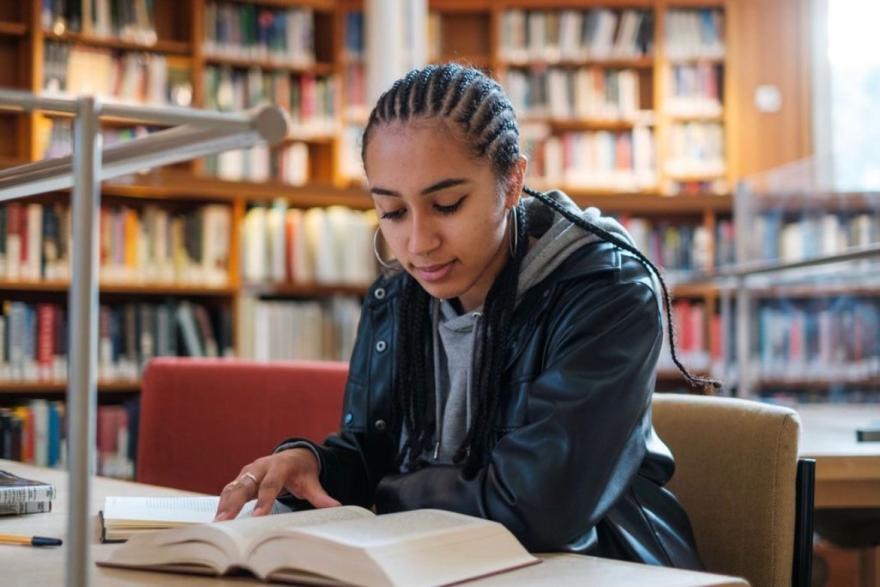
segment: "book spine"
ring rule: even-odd
[[[49,501],[55,498],[56,494],[54,485],[44,484],[46,485],[39,485],[19,487],[0,487],[0,507],[9,505],[43,501]]]
[[[48,500],[41,500],[37,501],[31,501],[19,503],[12,503],[0,505],[0,515],[19,515],[37,513],[48,513],[52,511],[52,501]]]

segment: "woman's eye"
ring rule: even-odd
[[[394,220],[398,220],[402,218],[405,211],[402,207],[401,209],[391,211],[383,213],[380,217],[382,219]]]
[[[446,206],[435,204],[435,209],[442,214],[447,215],[453,214],[455,212],[460,208],[467,196],[464,196],[453,204]]]

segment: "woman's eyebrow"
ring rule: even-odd
[[[428,187],[421,191],[421,195],[429,195],[435,192],[460,185],[468,182],[469,180],[462,178],[451,178],[449,179],[442,180]],[[370,188],[370,192],[377,195],[388,196],[401,197],[400,193],[389,189],[375,186]]]

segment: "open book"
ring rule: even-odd
[[[151,497],[135,497],[131,496],[117,497],[105,497],[104,506],[99,515],[100,536],[102,542],[117,542],[124,541],[137,534],[144,532],[212,522],[220,500],[219,496]],[[257,500],[251,500],[244,505],[237,518],[250,517]],[[290,508],[275,500],[270,514],[291,512]]]
[[[108,546],[96,556],[98,565],[213,575],[234,573],[243,569],[264,580],[316,585],[347,585],[371,587],[446,585],[539,562],[537,558],[528,553],[509,531],[499,523],[451,512],[427,509],[376,516],[368,510],[353,505],[227,521],[146,533],[134,536],[125,544],[117,547]]]

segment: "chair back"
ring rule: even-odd
[[[745,577],[753,587],[791,586],[795,538],[796,486],[798,459],[799,417],[792,409],[740,399],[674,394],[655,394],[653,401],[653,423],[660,438],[669,446],[676,460],[676,471],[668,486],[687,511],[693,526],[697,547],[709,572]]]
[[[339,428],[342,400],[348,369],[347,363],[294,361],[265,363],[227,359],[156,358],[147,365],[142,381],[136,479],[140,482],[214,494],[218,494],[224,485],[235,478],[242,466],[269,453],[281,441],[290,436],[305,437],[319,442]]]

